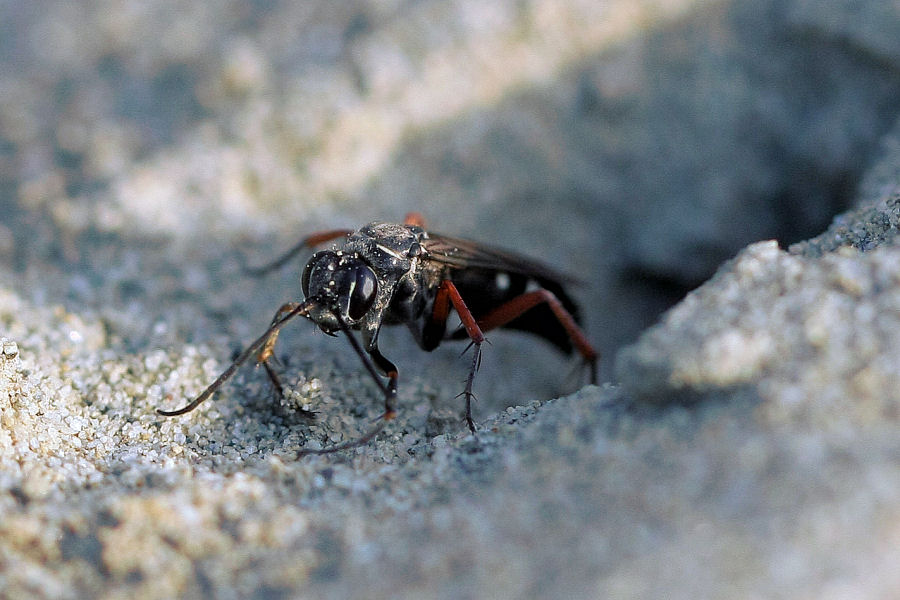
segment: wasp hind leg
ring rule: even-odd
[[[591,383],[597,385],[597,362],[599,358],[599,354],[591,345],[573,317],[552,292],[546,289],[540,289],[518,296],[501,305],[477,321],[484,332],[501,327],[512,321],[538,305],[545,304],[550,308],[554,316],[566,332],[573,346],[589,369]]]

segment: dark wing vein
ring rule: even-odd
[[[429,258],[455,269],[478,268],[521,274],[539,280],[555,282],[559,284],[569,284],[578,283],[578,280],[536,260],[511,252],[468,240],[428,232],[428,238],[422,242]]]

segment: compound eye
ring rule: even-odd
[[[354,284],[351,290],[348,312],[349,317],[355,321],[361,319],[368,311],[374,302],[377,290],[377,280],[373,271],[367,265],[361,264],[354,269]]]
[[[339,258],[334,251],[327,250],[315,253],[308,262],[301,277],[301,286],[304,296],[308,298],[310,295],[310,287],[314,288],[313,292],[317,293],[322,286],[331,280],[339,262]]]

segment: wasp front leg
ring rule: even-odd
[[[266,372],[274,389],[279,398],[283,400],[285,396],[284,388],[278,376],[272,367],[269,362],[272,358],[278,360],[274,353],[274,348],[277,341],[280,330],[274,328],[265,340],[257,354],[257,364],[262,365]],[[276,313],[272,320],[273,324],[278,323],[284,316],[284,315],[296,310],[302,303],[290,302],[281,306]],[[315,413],[304,409],[299,409],[300,413],[309,418],[313,418]]]
[[[324,455],[361,446],[369,442],[382,431],[386,423],[396,417],[395,401],[397,392],[398,374],[396,366],[381,354],[375,343],[366,352],[359,342],[346,325],[346,323],[342,323],[342,328],[352,347],[362,361],[364,366],[384,394],[385,411],[375,425],[359,438],[321,449],[301,449],[298,453],[298,457],[309,455]],[[379,368],[388,378],[388,384],[384,383],[378,373]],[[341,321],[339,313],[337,320]]]
[[[396,415],[396,408],[395,404],[398,385],[398,372],[396,366],[389,360],[382,355],[376,345],[376,347],[369,351],[369,355],[380,370],[383,371],[388,378],[388,382],[384,389],[384,399],[385,407],[384,420],[392,420]]]
[[[257,364],[263,365],[269,374],[273,384],[280,394],[283,389],[280,382],[268,362],[270,359],[274,358],[274,348],[279,335],[279,330],[273,330],[268,336],[257,354]],[[275,314],[271,322],[276,324],[285,314],[294,310],[300,304],[295,302],[290,302],[282,305]]]
[[[166,416],[177,416],[192,411],[215,393],[234,373],[239,367],[255,354],[259,357],[264,354],[263,360],[269,358],[278,332],[287,322],[299,315],[306,315],[310,307],[309,301],[301,303],[292,303],[288,308],[287,304],[277,313],[276,317],[266,332],[241,352],[239,356],[220,374],[218,378],[193,400],[182,408],[174,410],[167,410],[157,409],[157,413]],[[263,350],[268,346],[268,351]]]

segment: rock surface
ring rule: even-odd
[[[897,168],[900,14],[885,2],[556,1],[442,2],[423,2],[123,4],[113,13],[103,3],[0,3],[0,586],[0,595],[13,598],[576,597],[891,597],[900,594],[900,466],[900,347],[900,173]],[[280,341],[288,398],[273,401],[264,376],[248,367],[203,408],[177,419],[157,416],[201,391],[297,290],[298,264],[259,281],[241,273],[244,261],[263,262],[310,231],[396,217],[421,209],[440,231],[480,239],[541,257],[589,280],[576,294],[586,308],[587,328],[602,350],[605,383],[556,399],[570,364],[530,338],[493,333],[477,385],[479,434],[467,434],[455,396],[466,368],[458,345],[420,354],[405,331],[386,331],[382,349],[401,366],[400,415],[374,443],[353,452],[294,460],[297,448],[355,437],[379,411],[377,392],[347,347],[301,322]],[[715,271],[713,276],[623,349],[664,307]],[[304,420],[297,407],[313,408],[320,418]]]

